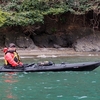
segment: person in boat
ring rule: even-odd
[[[20,60],[20,58],[17,52],[16,51],[16,45],[14,43],[10,43],[8,47],[9,48],[4,48],[4,50],[3,50],[5,54],[4,57],[5,62],[4,66],[9,68],[10,67],[15,68],[19,67],[23,67],[23,64]]]

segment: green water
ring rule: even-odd
[[[33,72],[25,73],[27,72],[15,73],[0,73],[0,100],[100,100],[100,69],[99,67],[93,71],[88,72],[74,72],[70,71],[60,72],[37,72],[31,73]],[[62,61],[65,62],[65,61],[70,62],[74,62],[93,61],[99,61],[100,57],[66,57],[64,58],[51,58],[39,59],[41,58],[22,59],[24,63],[30,63],[34,61],[35,62],[47,60],[51,60],[57,63],[62,62]],[[3,63],[1,59],[1,64]]]

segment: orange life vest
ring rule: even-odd
[[[17,52],[13,52],[7,51],[5,54],[5,55],[9,52],[14,55],[13,58],[14,61],[18,63],[20,62],[20,58]],[[5,64],[5,65],[9,65],[8,61],[6,59],[4,60]]]

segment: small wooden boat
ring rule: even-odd
[[[40,72],[55,71],[91,71],[100,66],[100,62],[89,62],[75,63],[64,63],[56,64],[52,62],[51,62],[44,64],[45,63],[40,64],[42,63],[36,63],[38,64],[32,63],[34,64],[28,64],[26,65],[22,68],[6,68],[3,66],[0,67],[0,72]]]

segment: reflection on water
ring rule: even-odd
[[[15,79],[14,80],[14,76],[15,72],[11,72],[7,73],[3,78],[6,80],[3,80],[7,83],[14,83],[19,81]]]
[[[100,100],[100,95],[99,97],[100,91],[100,82],[99,78],[100,78],[99,74],[100,72],[100,68],[97,69],[99,70],[95,70],[91,72],[54,72],[38,72],[30,73],[32,72],[26,73],[28,72],[20,73],[4,73],[0,74],[1,77],[0,82],[0,86],[3,86],[1,87],[0,88],[0,100],[81,100]]]
[[[15,77],[17,77],[15,72],[9,72],[3,75],[5,76],[2,76],[3,80],[4,80],[3,85],[4,83],[6,87],[4,92],[5,94],[5,100],[12,99],[17,100],[17,97],[13,95],[12,88],[13,90],[13,86],[12,85],[17,82],[18,82],[17,78]],[[4,100],[4,99],[3,98],[3,100]]]

